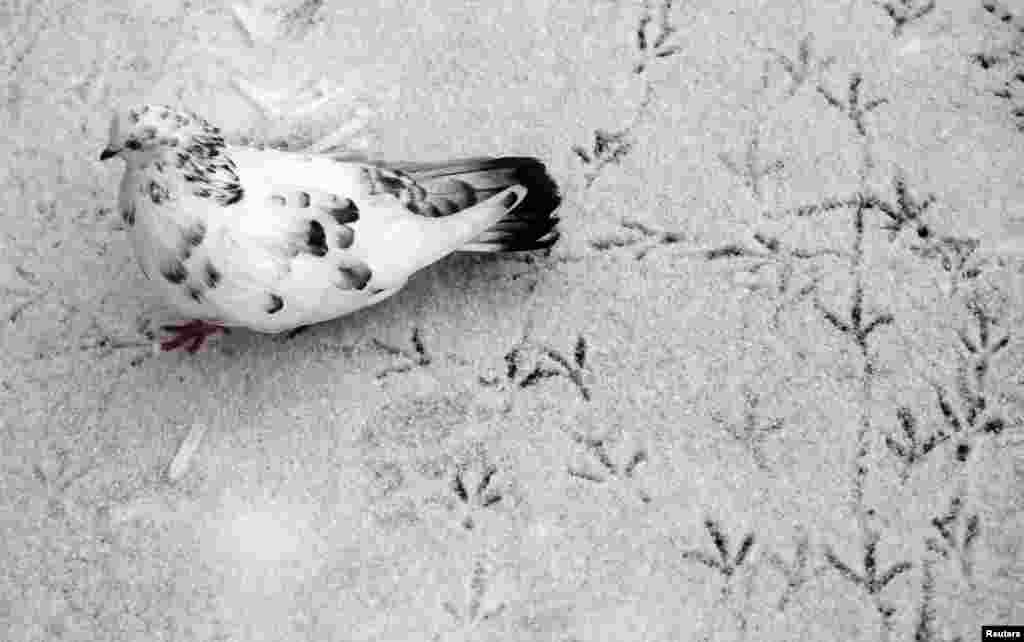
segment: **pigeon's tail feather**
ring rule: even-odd
[[[471,158],[439,163],[393,165],[389,167],[403,172],[425,191],[419,212],[427,216],[444,216],[463,210],[487,199],[514,185],[521,185],[527,189],[526,197],[497,223],[457,251],[467,252],[511,252],[543,249],[551,246],[560,238],[556,226],[559,219],[553,214],[562,201],[556,184],[541,161],[530,157],[501,157],[497,158]]]

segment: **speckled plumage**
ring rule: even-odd
[[[518,157],[466,159],[450,163],[385,165],[353,162],[322,154],[304,154],[226,144],[218,129],[197,115],[165,106],[148,104],[115,116],[103,160],[119,154],[127,163],[120,194],[120,211],[130,230],[142,271],[180,313],[211,326],[242,326],[264,332],[279,332],[335,318],[385,299],[399,290],[413,273],[455,251],[517,251],[549,247],[558,237],[554,212],[560,202],[557,187],[538,160]]]

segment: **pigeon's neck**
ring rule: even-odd
[[[218,132],[198,132],[185,139],[177,146],[163,148],[158,155],[134,168],[142,185],[152,192],[150,196],[157,205],[162,196],[178,197],[187,196],[211,200],[223,207],[228,207],[242,200],[244,193],[235,163],[230,157],[227,146]]]

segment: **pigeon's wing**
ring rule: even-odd
[[[218,274],[217,285],[204,293],[226,322],[271,332],[334,318],[376,302],[396,292],[413,273],[474,240],[504,217],[526,195],[527,189],[516,184],[477,204],[447,216],[432,218],[418,214],[405,207],[399,190],[381,188],[382,169],[372,165],[337,161],[328,157],[244,148],[230,150],[245,192],[240,202],[224,209],[211,224],[211,235],[205,249],[210,264]]]

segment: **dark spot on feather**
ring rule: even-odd
[[[342,289],[352,289],[361,290],[365,288],[372,276],[370,268],[365,264],[360,263],[355,265],[345,266],[341,266],[339,270],[342,276],[342,282],[338,285]]]
[[[226,195],[219,199],[220,203],[225,206],[234,204],[242,200],[244,192],[240,184],[238,185],[231,185],[225,188]]]
[[[359,220],[359,209],[351,199],[345,198],[338,199],[336,196],[334,201],[324,207],[325,211],[339,224],[345,224],[355,222]]]
[[[270,301],[266,309],[268,314],[272,314],[276,313],[284,307],[284,303],[283,298],[275,294],[270,294]]]
[[[435,216],[441,217],[450,215],[459,211],[463,208],[458,203],[450,199],[441,197],[443,198],[438,198],[434,208]],[[474,197],[466,207],[467,207],[475,203],[475,197]]]
[[[415,214],[422,216],[431,218],[440,216],[440,213],[434,205],[428,202],[413,202],[408,205],[408,209]]]
[[[170,112],[166,110],[162,110],[159,115],[160,120],[165,120],[170,116]]]
[[[187,277],[188,273],[182,261],[174,259],[164,263],[161,268],[161,275],[170,282],[175,284],[182,283]]]
[[[128,138],[125,143],[125,147],[131,150],[137,150],[141,149],[141,143],[134,138]]]
[[[388,192],[397,197],[399,197],[404,185],[403,181],[398,177],[387,175],[380,175],[378,182],[379,186],[384,188]]]
[[[338,249],[346,249],[352,246],[354,239],[354,231],[353,229],[342,224],[336,238]]]
[[[302,208],[306,208],[310,206],[311,199],[309,193],[303,191],[297,192],[297,199],[296,203],[297,207]]]
[[[158,161],[154,161],[154,167],[157,172],[162,173],[163,173],[165,169],[165,165],[162,161],[156,160]]]
[[[197,188],[193,190],[193,194],[198,197],[203,198],[209,197],[211,194],[210,190],[205,188]]]
[[[286,203],[286,199],[280,195],[275,194],[271,195],[269,199],[271,204],[276,206],[283,207]]]
[[[128,115],[132,123],[138,123],[140,119],[140,114],[135,110],[131,110]]]
[[[204,281],[209,288],[215,288],[221,280],[222,276],[218,269],[208,260],[204,265]]]
[[[184,239],[185,243],[194,247],[199,245],[203,242],[206,232],[206,225],[201,222],[196,222],[184,232]]]
[[[192,287],[188,287],[187,289],[189,297],[196,302],[201,302],[201,298],[202,292],[198,288]]]
[[[170,199],[170,194],[166,188],[155,181],[151,180],[147,186],[149,196],[153,203],[158,205],[163,203],[165,201]]]
[[[965,462],[970,454],[970,444],[962,443],[957,446],[955,455],[956,459],[960,462]]]
[[[421,186],[415,183],[412,183],[408,186],[411,192],[411,196],[414,201],[421,201],[427,198],[427,193],[425,189]]]
[[[186,148],[189,153],[198,158],[207,160],[215,158],[219,156],[221,149],[224,145],[223,139],[206,137],[200,138],[193,138],[192,143]]]
[[[135,224],[136,208],[134,203],[130,203],[125,207],[121,211],[123,221],[128,225],[131,226]]]
[[[176,167],[179,169],[183,168],[188,160],[187,154],[183,153],[178,153],[176,159]]]
[[[151,139],[156,137],[157,129],[152,126],[144,126],[140,131],[144,139]]]
[[[327,248],[325,231],[322,224],[318,221],[312,220],[309,225],[307,237],[307,244],[310,252],[316,256],[321,257],[327,254],[328,248]]]

